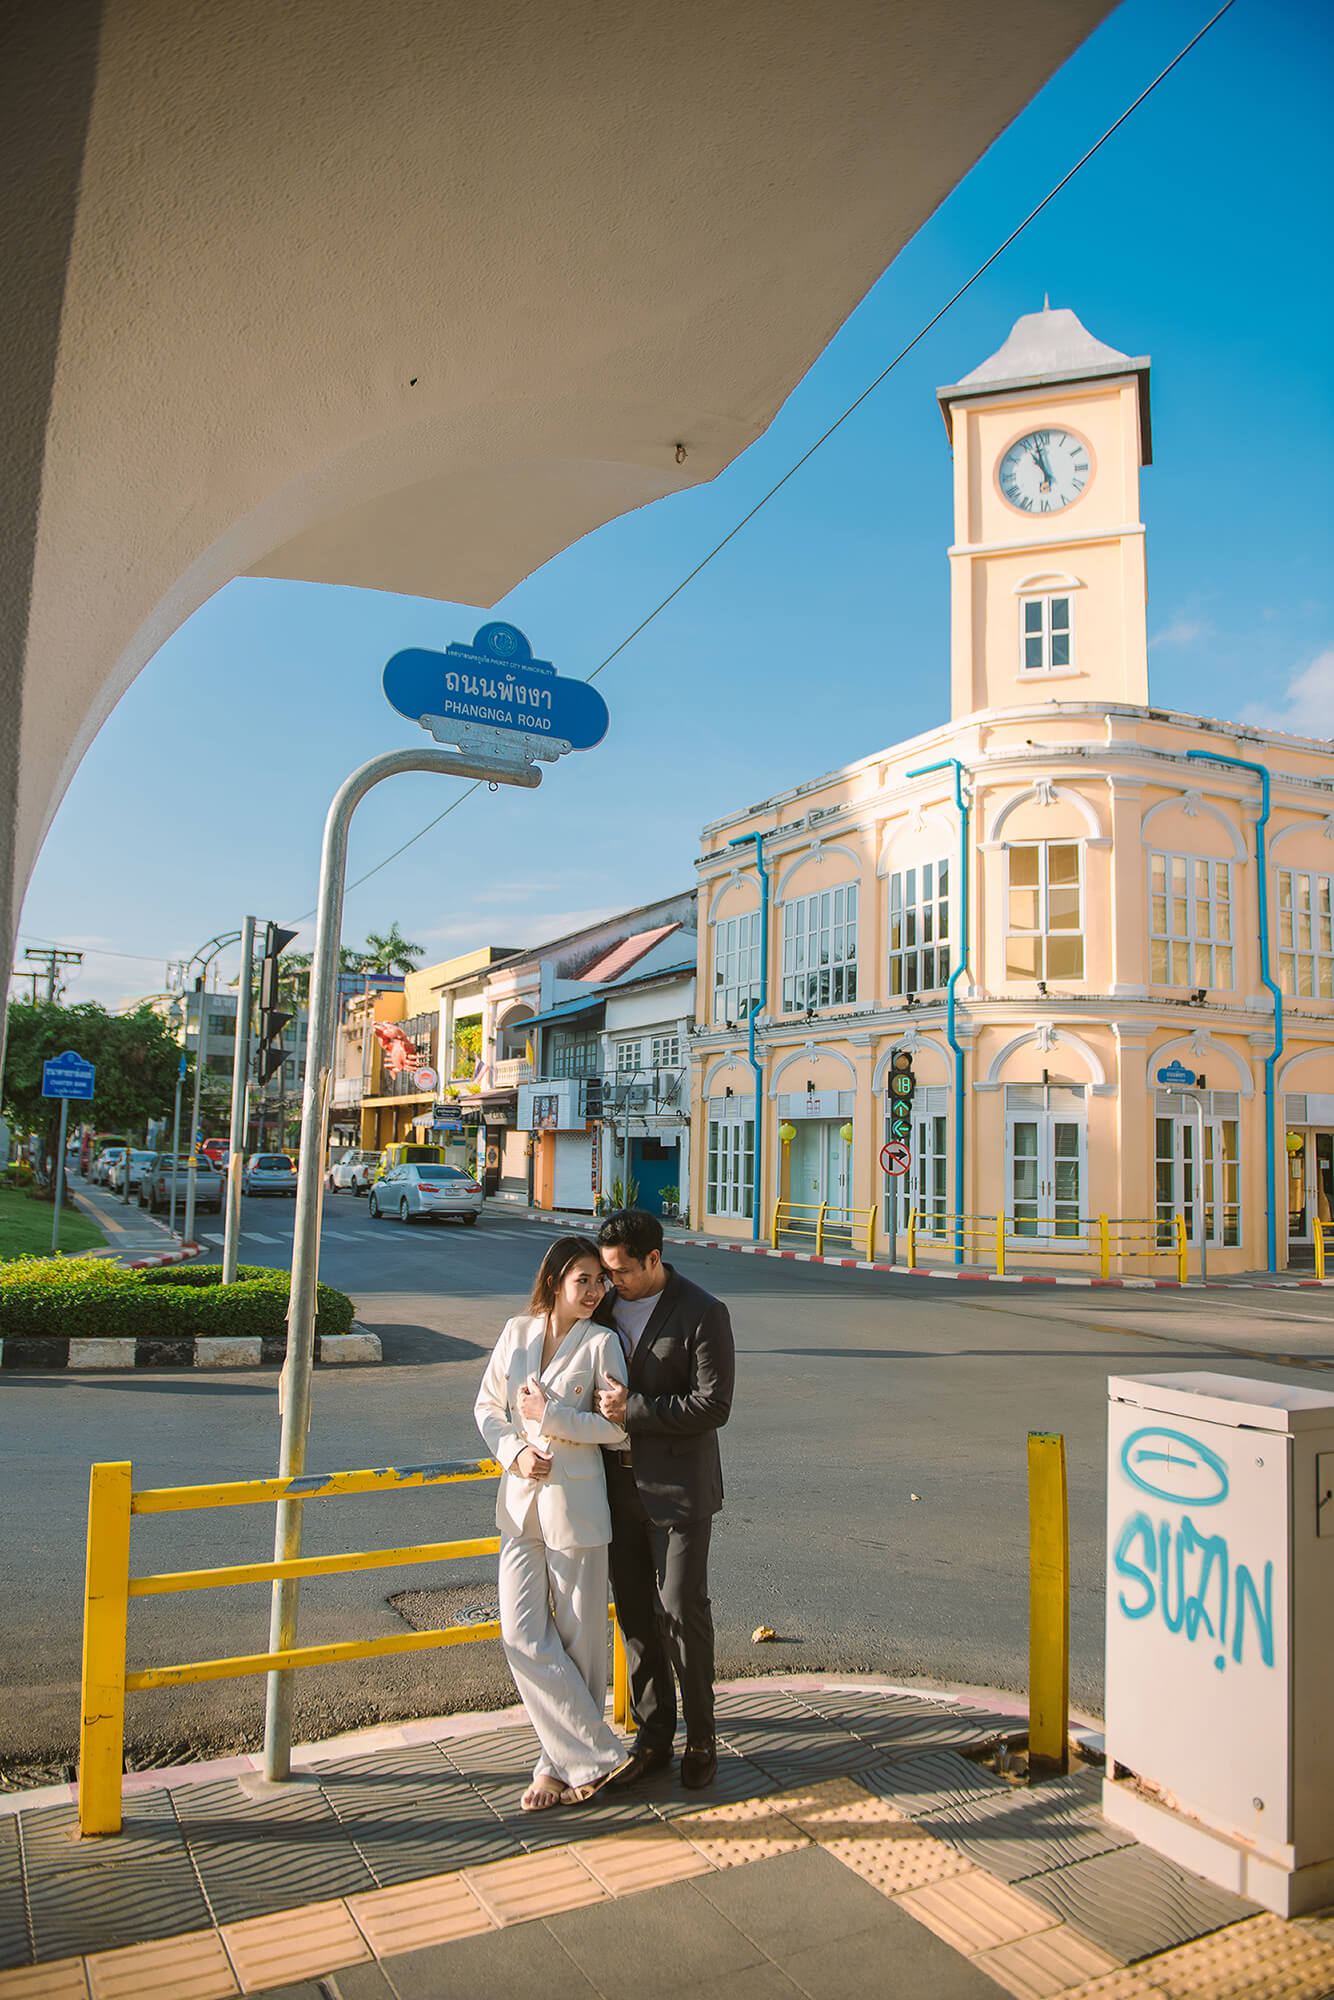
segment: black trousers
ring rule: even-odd
[[[714,1736],[714,1632],[706,1579],[712,1523],[710,1516],[665,1526],[652,1523],[643,1506],[631,1468],[622,1461],[604,1453],[612,1526],[610,1569],[617,1616],[624,1636],[632,1705],[637,1724],[637,1745],[653,1750],[672,1747],[678,1715],[674,1679],[679,1684],[688,1742],[703,1745]]]

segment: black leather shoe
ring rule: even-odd
[[[706,1744],[698,1746],[688,1744],[681,1760],[681,1780],[684,1787],[691,1789],[700,1789],[711,1785],[716,1778],[718,1763],[716,1742],[711,1738]]]
[[[626,1764],[612,1774],[607,1783],[607,1789],[620,1789],[633,1786],[655,1772],[666,1767],[672,1761],[671,1747],[637,1746]]]

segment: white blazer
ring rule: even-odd
[[[594,1398],[604,1375],[624,1384],[628,1373],[617,1333],[584,1319],[570,1328],[544,1373],[540,1365],[547,1318],[541,1315],[520,1314],[507,1321],[486,1368],[475,1405],[475,1419],[491,1455],[504,1466],[496,1506],[496,1526],[514,1536],[533,1534],[533,1520],[549,1548],[565,1549],[593,1547],[610,1542],[611,1528],[600,1446],[625,1447],[626,1433],[596,1412]],[[510,1469],[525,1445],[537,1444],[553,1458],[551,1473],[543,1480],[526,1479]],[[517,1393],[532,1375],[547,1397],[547,1410],[541,1425],[518,1416]]]

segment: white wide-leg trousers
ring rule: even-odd
[[[541,1745],[534,1780],[550,1777],[571,1787],[586,1784],[625,1761],[626,1747],[604,1719],[608,1625],[608,1559],[606,1545],[572,1550],[550,1549],[539,1535],[518,1537],[502,1534],[499,1558],[499,1598],[503,1648],[516,1686]]]

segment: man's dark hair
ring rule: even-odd
[[[645,1211],[632,1208],[615,1211],[602,1222],[598,1232],[598,1246],[622,1248],[639,1263],[645,1263],[650,1252],[655,1251],[661,1254],[664,1238],[660,1220]]]

